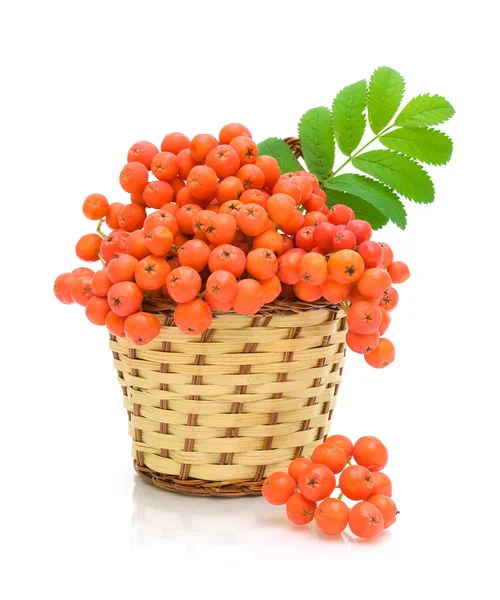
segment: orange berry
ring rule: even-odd
[[[195,161],[192,156],[189,148],[185,148],[179,152],[177,156],[179,165],[178,172],[179,177],[183,180],[186,180],[188,176],[191,169],[199,164],[198,161]]]
[[[86,306],[85,313],[90,322],[96,325],[101,326],[105,325],[106,318],[110,311],[111,310],[109,305],[107,299],[96,296],[92,296],[89,300]]]
[[[309,252],[301,257],[299,264],[299,278],[306,283],[312,284],[320,287],[326,280],[328,275],[328,269],[326,260],[323,255],[315,252]]]
[[[262,248],[267,248],[271,250],[279,257],[283,252],[283,239],[277,231],[273,229],[274,230],[267,230],[255,237],[253,240],[252,249]]]
[[[230,176],[222,180],[219,185],[216,196],[219,203],[223,204],[228,201],[238,200],[244,191],[244,187],[242,181],[238,178],[234,176]]]
[[[93,220],[98,220],[103,219],[107,215],[109,207],[109,203],[105,196],[96,193],[88,196],[84,201],[82,209],[83,213],[88,219]]]
[[[339,283],[345,284],[352,283],[360,278],[364,271],[364,265],[363,260],[359,254],[353,250],[346,249],[335,252],[331,255],[328,264],[328,271],[332,278]]]
[[[376,331],[370,334],[359,334],[349,330],[346,335],[346,345],[353,351],[362,354],[366,354],[376,349],[379,343],[380,335],[378,331]]]
[[[408,266],[404,262],[400,261],[395,261],[390,264],[387,268],[389,274],[393,283],[399,284],[404,282],[410,277],[410,272]]]
[[[125,191],[129,193],[137,193],[142,192],[148,181],[148,170],[146,166],[139,162],[130,162],[125,165],[120,174],[120,184]]]
[[[395,358],[395,348],[393,343],[388,338],[380,338],[378,347],[373,351],[365,355],[365,361],[371,366],[375,368],[384,368],[393,362]]]
[[[288,500],[296,491],[296,483],[292,477],[288,473],[280,472],[275,472],[265,479],[262,488],[262,494],[267,502],[274,505],[284,505]]]
[[[106,298],[109,291],[113,284],[108,276],[108,271],[107,266],[101,270],[96,272],[93,277],[91,283],[92,292],[97,296]]]
[[[233,309],[238,313],[243,314],[254,314],[260,309],[264,302],[264,293],[260,285],[257,281],[250,279],[245,279],[238,281],[236,294],[232,302]]]
[[[216,146],[210,150],[206,157],[205,164],[213,169],[219,178],[223,178],[236,175],[240,166],[240,161],[237,153],[229,144],[222,144]]]
[[[205,232],[210,243],[217,245],[226,244],[231,242],[235,236],[237,225],[236,219],[232,216],[228,214],[214,214],[209,220]]]
[[[135,271],[138,261],[136,258],[126,253],[125,253],[109,261],[107,268],[107,275],[112,284],[122,281],[134,281],[135,275]]]
[[[144,207],[140,205],[132,203],[123,206],[118,219],[120,227],[125,231],[130,232],[140,229],[143,227],[146,216],[146,211]]]
[[[295,201],[291,196],[281,193],[276,193],[269,197],[267,204],[267,210],[271,219],[280,225],[285,225],[291,221],[294,217],[296,208]]]
[[[167,181],[172,180],[178,174],[179,166],[179,161],[176,155],[170,152],[160,152],[153,157],[151,165],[151,170],[153,174],[158,180]]]
[[[161,144],[161,152],[169,152],[173,154],[177,155],[183,150],[190,148],[190,141],[188,137],[181,133],[177,132],[173,132],[165,135]]]
[[[392,282],[389,274],[385,269],[377,268],[371,268],[364,271],[357,283],[358,292],[368,298],[380,298],[384,293],[384,291],[390,287]]]
[[[91,233],[93,234],[87,234],[81,237],[77,243],[75,250],[77,257],[84,261],[91,262],[98,261],[102,239],[98,234]]]
[[[147,184],[142,194],[142,198],[145,204],[151,208],[160,209],[163,205],[171,202],[174,196],[174,192],[172,187],[167,181],[152,181]]]
[[[261,155],[256,158],[255,165],[261,169],[264,174],[265,178],[264,186],[269,189],[272,189],[275,184],[277,183],[281,175],[280,167],[278,161],[273,157],[266,155]]]
[[[359,502],[349,511],[349,525],[352,533],[361,538],[370,538],[374,537],[383,530],[384,524],[383,516],[380,510],[374,505],[368,502]]]
[[[178,304],[174,312],[174,321],[177,327],[184,333],[188,335],[198,335],[209,328],[212,322],[212,312],[210,307],[205,301],[195,298],[190,301]]]
[[[266,210],[259,205],[250,203],[243,206],[240,210],[237,217],[237,225],[246,235],[257,236],[265,231],[266,228],[267,214]]]
[[[188,266],[200,272],[207,266],[210,255],[210,250],[204,241],[196,239],[192,239],[184,242],[177,250],[177,255],[181,266]]]
[[[124,328],[127,339],[136,345],[141,346],[151,342],[155,338],[157,337],[161,329],[158,319],[152,314],[145,312],[138,312],[127,317],[125,321]]]
[[[204,162],[210,150],[219,144],[219,141],[213,136],[209,134],[198,134],[191,140],[190,147],[191,154],[194,160],[200,162],[200,163]]]
[[[341,447],[344,451],[348,460],[351,460],[352,456],[353,448],[353,444],[350,439],[345,436],[339,434],[335,434],[327,438],[324,442],[328,445],[337,445]]]
[[[190,194],[195,198],[202,200],[211,200],[216,197],[218,186],[218,179],[217,175],[213,169],[207,166],[200,165],[192,168],[187,179],[187,187]]]
[[[153,158],[158,152],[158,148],[153,144],[149,142],[145,141],[139,141],[132,146],[128,151],[127,160],[129,162],[139,162],[143,164],[149,171],[151,167],[151,162]]]
[[[311,303],[317,301],[321,296],[321,286],[309,283],[302,280],[295,284],[294,283],[293,289],[296,297],[305,302]]]
[[[242,182],[245,190],[252,189],[260,189],[264,186],[265,178],[264,173],[256,165],[252,164],[245,164],[237,171],[237,176]]]
[[[339,303],[347,299],[351,289],[351,284],[342,284],[335,281],[330,274],[325,281],[321,286],[321,295],[327,300],[333,304]]]
[[[299,492],[294,492],[286,502],[286,513],[289,520],[296,525],[302,525],[310,523],[314,519],[316,507],[316,502],[308,500]]]
[[[377,331],[382,321],[382,315],[378,306],[365,301],[360,301],[352,303],[347,313],[347,322],[349,329],[358,334],[370,334]]]
[[[235,136],[231,141],[229,145],[235,149],[239,157],[241,165],[250,164],[254,164],[258,155],[258,149],[257,145],[250,137],[246,136]]]
[[[334,498],[327,498],[316,508],[315,518],[318,528],[326,535],[333,536],[342,533],[346,528],[349,521],[349,510],[346,504],[341,500]]]
[[[201,289],[202,281],[198,272],[194,268],[182,266],[171,271],[166,279],[167,289],[170,296],[175,302],[184,303],[191,301],[197,296]]]
[[[150,253],[151,254],[157,256],[166,256],[173,244],[174,239],[172,233],[167,227],[161,226],[156,226],[146,236],[145,240],[146,246]]]
[[[264,304],[268,304],[274,301],[280,294],[282,290],[281,283],[279,279],[276,275],[272,275],[270,278],[264,279],[258,279],[259,284],[260,284],[264,294]]]
[[[208,267],[212,273],[221,270],[226,270],[233,274],[237,278],[241,276],[245,269],[246,261],[246,257],[244,253],[241,249],[230,244],[224,244],[213,249],[210,255]]]
[[[334,475],[330,469],[324,465],[312,463],[298,475],[298,487],[303,496],[309,500],[314,501],[323,500],[331,494],[335,488],[336,481]]]
[[[305,457],[301,457],[293,460],[290,464],[288,469],[288,473],[292,476],[297,483],[299,475],[302,471],[308,468],[312,463],[311,459]]]
[[[167,276],[170,272],[170,267],[167,261],[163,258],[151,255],[139,261],[136,267],[135,276],[136,283],[144,290],[155,290],[160,288],[166,280]]]
[[[396,505],[394,501],[389,497],[385,495],[380,494],[376,494],[371,496],[367,501],[379,509],[382,515],[383,519],[383,526],[385,530],[396,522],[396,517],[398,513]]]
[[[109,205],[106,217],[106,225],[112,229],[116,229],[119,228],[119,215],[124,204],[116,202]]]
[[[230,123],[222,127],[219,134],[219,139],[221,144],[229,144],[236,137],[241,136],[252,137],[250,131],[243,125],[239,123]]]
[[[388,461],[388,452],[386,446],[377,438],[373,436],[363,436],[357,440],[353,448],[353,455],[354,459],[358,464],[366,467],[371,471],[380,471],[385,467]]]
[[[105,320],[105,325],[110,333],[113,335],[124,338],[125,336],[125,329],[124,327],[126,318],[115,314],[111,309],[106,315]]]
[[[347,463],[347,459],[345,451],[340,446],[324,443],[317,446],[313,452],[312,457],[313,462],[325,465],[335,474],[341,473]]]

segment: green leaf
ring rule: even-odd
[[[339,147],[343,154],[349,157],[359,144],[364,134],[366,122],[364,111],[366,107],[367,99],[367,85],[365,79],[346,87],[337,94],[332,106],[332,127]]]
[[[259,155],[268,155],[273,157],[278,161],[282,173],[303,170],[302,166],[293,154],[292,150],[288,146],[282,139],[274,137],[270,137],[258,144]]]
[[[378,181],[358,174],[344,174],[336,177],[325,182],[325,188],[337,190],[358,196],[375,207],[399,227],[404,230],[406,226],[406,211],[401,201],[395,192]]]
[[[388,221],[388,218],[381,212],[371,204],[361,198],[354,195],[336,190],[329,190],[325,190],[327,197],[327,205],[331,206],[335,204],[344,204],[351,207],[355,213],[356,218],[362,219],[368,221],[374,230],[379,229],[385,225]]]
[[[426,171],[415,161],[401,154],[388,150],[374,150],[360,155],[352,160],[352,165],[361,171],[378,179],[383,183],[394,189],[399,193],[407,198],[420,203],[429,203],[434,201],[434,189],[432,181]]]
[[[453,142],[447,135],[438,130],[430,128],[424,128],[404,127],[389,132],[379,138],[381,143],[388,148],[407,155],[422,162],[427,164],[440,165],[446,164],[451,158],[453,147]]]
[[[395,121],[395,126],[416,127],[436,125],[444,122],[449,119],[454,115],[455,111],[451,104],[443,97],[438,95],[431,96],[428,94],[424,94],[415,97],[404,107],[398,116]]]
[[[334,159],[335,146],[333,134],[331,127],[331,117],[330,110],[325,107],[318,107],[308,111],[303,115],[299,124],[299,136],[304,160],[310,172],[314,174],[321,180],[328,176],[332,170]]]
[[[404,78],[396,71],[388,67],[381,67],[376,69],[371,78],[369,86],[368,101],[368,117],[371,129],[376,134],[380,132],[383,128],[387,126],[399,107],[403,97],[405,86]]]

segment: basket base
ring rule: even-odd
[[[257,482],[245,480],[225,482],[213,482],[193,479],[181,480],[172,475],[168,475],[156,472],[146,467],[138,465],[137,461],[134,461],[134,467],[139,476],[145,481],[162,489],[188,495],[192,495],[200,497],[219,497],[232,498],[250,496],[261,496],[264,479]]]

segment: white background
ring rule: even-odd
[[[2,543],[9,556],[1,586],[5,598],[155,597],[200,595],[226,597],[306,594],[314,598],[346,592],[345,598],[463,597],[493,598],[496,585],[491,545],[498,545],[498,361],[499,357],[498,146],[498,33],[490,2],[309,2],[14,2],[1,6],[0,37],[2,72],[0,156],[2,209],[1,257],[2,417]],[[397,346],[397,361],[385,371],[370,370],[359,356],[349,355],[332,428],[353,438],[368,434],[379,436],[389,448],[394,497],[401,511],[397,525],[372,543],[320,538],[311,527],[297,530],[287,525],[283,509],[267,506],[261,498],[226,501],[198,499],[164,493],[138,481],[133,473],[126,419],[104,330],[89,325],[79,307],[59,305],[51,293],[54,277],[79,265],[72,251],[77,238],[91,228],[79,210],[85,196],[98,190],[114,201],[124,198],[117,180],[129,146],[142,138],[159,144],[168,131],[217,133],[225,122],[242,121],[257,139],[294,134],[300,114],[313,106],[328,105],[339,88],[367,76],[381,64],[398,69],[407,79],[406,99],[423,92],[443,94],[458,112],[443,128],[456,142],[451,165],[430,169],[436,186],[436,202],[430,206],[408,205],[409,225],[404,233],[391,226],[375,235],[411,266],[412,279],[404,286],[389,334]]]

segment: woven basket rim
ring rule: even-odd
[[[314,310],[325,309],[334,312],[342,311],[342,307],[338,304],[334,304],[322,299],[312,303],[296,300],[291,301],[279,300],[265,305],[256,313],[249,315],[240,315],[245,317],[252,316],[258,316],[267,317],[275,315],[287,315],[298,314]],[[178,304],[168,299],[158,298],[150,298],[143,301],[143,310],[153,313],[173,313],[178,305]],[[224,312],[213,310],[215,316],[230,314],[236,315],[241,314],[231,309],[230,311]]]

